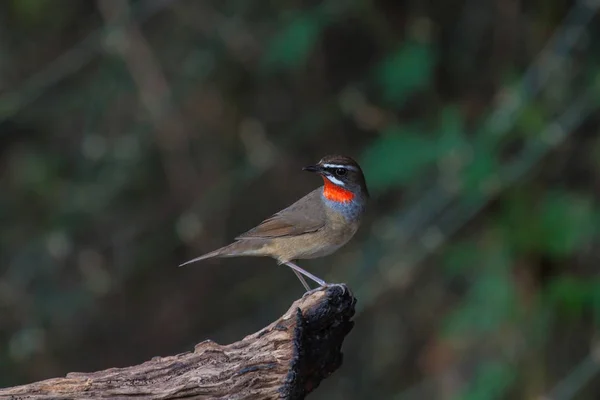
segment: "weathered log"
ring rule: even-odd
[[[227,345],[221,345],[209,340],[199,343],[192,352],[166,357],[156,357],[142,364],[123,368],[115,368],[89,373],[70,373],[64,378],[57,378],[0,390],[0,399],[128,399],[132,398],[161,399],[302,399],[342,364],[341,344],[353,326],[354,305],[356,301],[345,285],[333,285],[323,289],[319,289],[294,302],[285,314],[267,327],[237,342]]]

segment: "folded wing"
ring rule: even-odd
[[[318,188],[285,209],[275,214],[262,222],[254,228],[242,234],[235,238],[236,240],[243,239],[260,239],[291,236],[295,236],[316,231],[320,229],[325,225],[326,217],[323,202],[321,198],[322,189]]]

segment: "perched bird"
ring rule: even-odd
[[[315,165],[304,167],[303,170],[313,172],[322,176],[324,185],[314,190],[296,202],[265,220],[257,226],[235,238],[235,242],[204,255],[186,262],[180,266],[215,257],[260,256],[268,256],[276,259],[279,264],[284,264],[291,268],[308,292],[310,288],[303,275],[322,286],[326,286],[326,282],[294,264],[292,260],[316,258],[331,254],[349,241],[357,231],[369,196],[362,170],[356,161],[347,156],[331,155],[323,158]]]

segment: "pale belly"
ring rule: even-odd
[[[309,259],[322,257],[327,256],[335,252],[349,241],[351,236],[346,242],[332,246],[325,247],[313,249],[312,253],[311,251],[296,257],[296,259]]]

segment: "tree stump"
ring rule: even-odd
[[[142,364],[123,368],[115,368],[89,373],[70,373],[64,378],[57,378],[0,390],[0,399],[156,399],[221,399],[225,400],[258,399],[303,399],[342,364],[341,344],[353,326],[355,299],[345,285],[332,285],[311,292],[295,302],[282,317],[259,331],[229,345],[221,345],[209,340],[199,343],[192,352],[166,357],[156,357]]]

